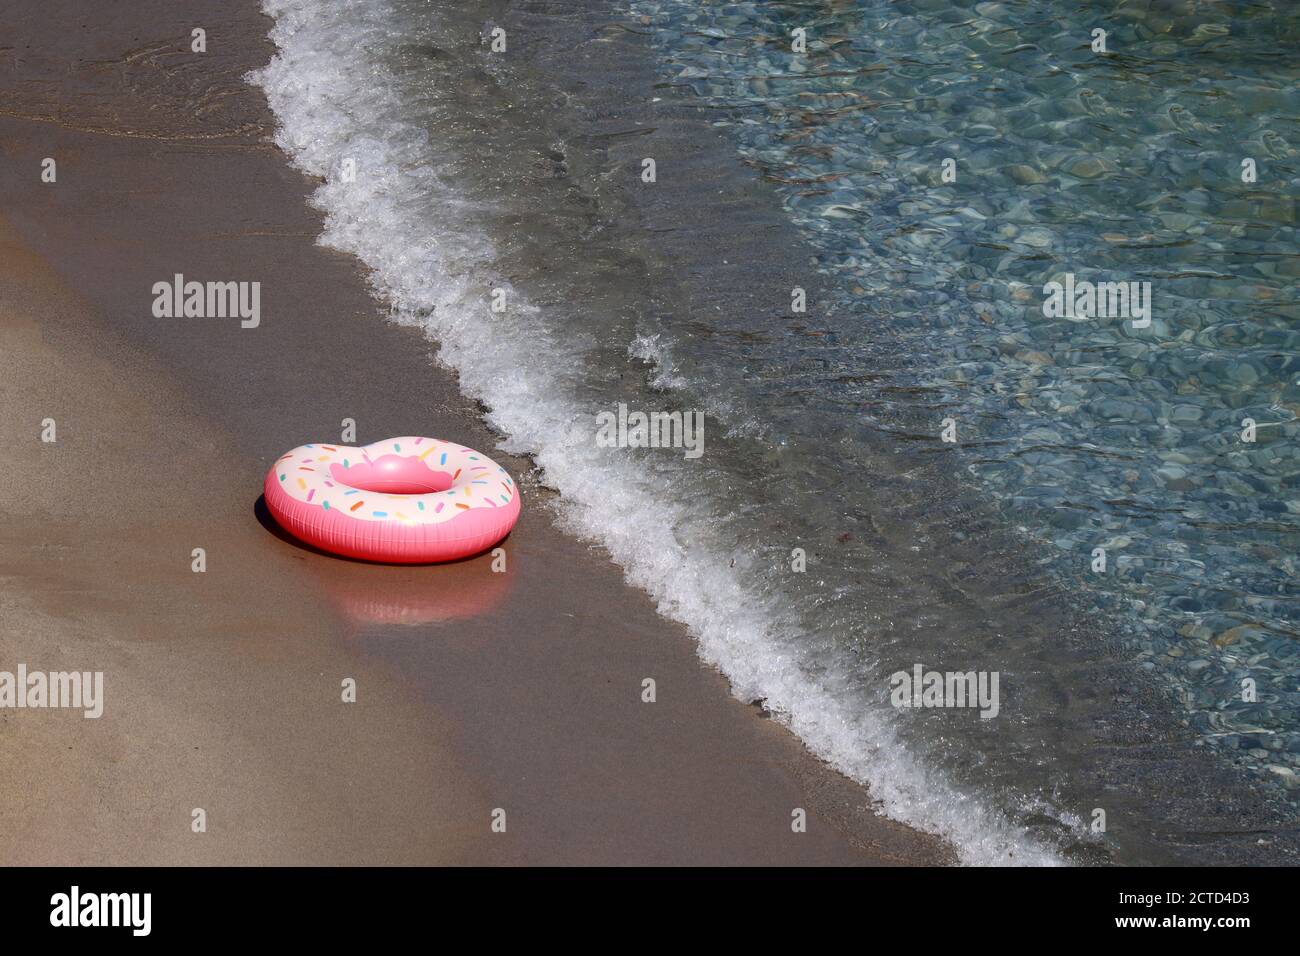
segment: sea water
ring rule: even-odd
[[[327,216],[322,242],[358,255],[396,320],[424,327],[510,450],[531,454],[567,528],[600,544],[666,616],[685,623],[742,700],[758,702],[833,766],[867,786],[883,813],[949,839],[966,863],[1257,861],[1286,850],[1300,768],[1300,669],[1295,582],[1300,504],[1300,333],[1295,332],[1298,17],[1285,5],[1120,3],[1102,15],[1065,3],[700,3],[687,0],[461,5],[415,0],[265,0],[279,53],[257,76],[280,123],[278,142],[302,169],[323,179],[313,198]],[[706,419],[705,454],[598,439],[601,417],[627,408]],[[968,675],[1000,690],[996,707],[898,706],[890,677],[915,670]],[[712,175],[758,184],[707,215],[720,234],[748,234],[745,262],[690,236],[709,197],[681,172],[696,144]]]

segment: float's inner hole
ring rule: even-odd
[[[446,472],[435,471],[417,458],[389,454],[372,461],[350,462],[350,468],[338,463],[331,464],[330,475],[334,481],[361,490],[389,494],[418,495],[446,491],[452,487],[452,475]]]

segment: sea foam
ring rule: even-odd
[[[268,66],[247,78],[264,90],[279,123],[276,141],[302,171],[325,180],[312,197],[326,219],[321,244],[353,254],[370,268],[374,292],[391,305],[395,321],[421,326],[440,347],[439,359],[457,371],[464,391],[487,407],[487,421],[504,436],[505,449],[533,457],[542,481],[559,492],[563,526],[604,546],[632,584],[651,594],[661,615],[685,624],[697,639],[700,658],[722,670],[741,700],[757,700],[804,741],[809,750],[870,790],[879,810],[894,819],[948,839],[967,864],[1056,864],[1056,853],[1031,839],[996,808],[951,784],[939,769],[922,764],[898,739],[892,712],[864,701],[834,675],[806,673],[791,634],[797,627],[777,595],[755,586],[705,534],[712,517],[680,481],[665,481],[663,471],[649,472],[623,449],[599,447],[594,440],[593,411],[579,400],[582,343],[564,335],[563,317],[530,306],[511,288],[509,322],[493,321],[487,308],[485,276],[496,275],[492,242],[474,227],[476,209],[445,175],[454,160],[423,124],[411,121],[400,78],[385,68],[385,54],[409,28],[389,3],[352,4],[341,0],[264,0],[278,52]],[[337,172],[343,157],[356,161],[356,180],[345,183]],[[642,340],[633,353],[657,365],[665,358]],[[670,368],[662,368],[663,385],[672,385]]]

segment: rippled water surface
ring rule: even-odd
[[[816,383],[801,369],[798,389],[831,414],[861,416],[885,431],[934,434],[942,417],[955,420],[964,468],[998,495],[1006,518],[1056,549],[1058,571],[1097,600],[1124,598],[1138,665],[1166,676],[1180,692],[1205,743],[1289,780],[1300,767],[1300,446],[1300,314],[1296,302],[1300,13],[1291,4],[1185,3],[650,3],[634,4],[667,64],[665,76],[714,108],[744,157],[782,192],[785,206],[816,243],[819,265],[840,280],[839,311]],[[1154,303],[1149,328],[1116,318],[1044,318],[1044,284],[1068,273],[1080,280],[1150,282]],[[794,29],[806,29],[807,53],[791,52]],[[1258,702],[1241,701],[1244,678],[1257,682]],[[1094,27],[1107,29],[1105,54],[1091,48]],[[1243,160],[1253,160],[1257,182],[1243,182]],[[1254,443],[1241,440],[1247,418],[1257,424]]]
[[[325,180],[315,199],[328,215],[324,242],[360,256],[398,320],[423,326],[511,449],[533,455],[568,527],[602,545],[667,616],[686,623],[741,698],[760,703],[899,820],[947,836],[965,862],[1269,860],[1293,827],[1300,740],[1296,567],[1300,502],[1300,336],[1295,330],[1298,15],[1285,4],[766,3],[494,1],[473,9],[421,0],[267,0],[281,54],[260,78],[283,127],[278,140],[303,168]],[[895,710],[888,677],[919,663],[928,669],[999,672],[1002,702],[995,720],[968,710]],[[595,416],[616,406],[706,412],[705,455],[597,446]],[[1043,285],[1069,272],[1081,281],[1151,282],[1152,320],[1046,318]],[[339,180],[340,156],[358,159],[357,182]],[[483,40],[499,25],[510,43],[496,55]],[[507,290],[508,313],[489,311],[491,289]],[[1106,54],[1089,46],[1096,25],[1109,29]],[[657,184],[640,181],[643,158],[657,159]],[[1258,182],[1241,181],[1244,158],[1254,159]],[[794,29],[806,30],[807,52],[791,51]],[[792,308],[792,288],[807,290],[807,311]]]

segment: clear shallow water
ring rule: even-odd
[[[1287,222],[1237,236],[1266,293],[1243,293],[1212,246],[1259,213],[1225,213],[1221,205],[1283,190],[1168,186],[1152,206],[1154,159],[1187,173],[1183,134],[1152,155],[1149,130],[1113,134],[1138,108],[1073,97],[1052,64],[1088,55],[1041,6],[1017,26],[1007,7],[909,9],[898,5],[492,4],[471,12],[413,0],[353,5],[336,0],[268,0],[280,55],[259,78],[283,127],[278,141],[302,168],[325,179],[314,200],[328,213],[324,242],[359,255],[398,320],[424,326],[512,450],[531,453],[572,529],[602,544],[668,616],[685,622],[742,699],[759,701],[832,764],[869,787],[885,813],[950,838],[966,863],[1250,858],[1288,819],[1259,794],[1286,792],[1279,771],[1294,765],[1290,593],[1294,540],[1286,487],[1289,439],[1260,440],[1237,465],[1217,423],[1259,406],[1259,422],[1283,421],[1289,342]],[[1043,277],[1063,271],[1154,282],[1156,322],[1141,336],[1114,322],[1046,322],[1038,308]],[[913,665],[1001,672],[1001,716],[985,722],[969,711],[896,712],[888,703],[888,674]],[[594,415],[621,401],[640,409],[704,409],[709,417],[704,458],[596,446]],[[1223,148],[1255,137],[1277,152],[1286,96],[1253,77],[1272,107],[1214,114],[1241,125]],[[1225,688],[1245,672],[1260,680],[1260,706],[1238,708]],[[793,61],[783,39],[795,21],[810,28],[811,52]],[[661,182],[649,193],[635,185],[642,155],[659,156]],[[490,55],[479,36],[499,20],[515,55]],[[1097,121],[1079,102],[1100,110],[1126,161],[1095,140]],[[959,158],[957,184],[927,180],[944,155]],[[1097,543],[1111,551],[1112,574],[1086,572]],[[790,286],[810,289],[809,313],[790,314]],[[1236,614],[1244,628],[1227,641],[1212,614]],[[1290,151],[1259,166],[1291,181]],[[938,442],[939,421],[957,419],[961,443]],[[1105,837],[1083,826],[1098,806],[1110,817]],[[507,315],[489,312],[490,289],[507,289]],[[1247,43],[1286,36],[1285,25],[1261,26]],[[1243,362],[1258,373],[1245,391],[1230,372]],[[808,573],[791,571],[792,548],[808,552]],[[356,182],[338,175],[344,156],[358,160]],[[734,184],[752,173],[767,181],[759,192]],[[1199,434],[1177,404],[1201,408]],[[1238,769],[1205,754],[1230,748]],[[1176,225],[1181,245],[1151,237]],[[1236,309],[1234,295],[1269,307]]]
[[[1121,597],[1140,666],[1165,676],[1181,695],[1205,743],[1288,780],[1300,767],[1300,426],[1300,311],[1293,296],[1300,271],[1296,200],[1300,179],[1300,13],[1291,4],[1175,3],[1085,9],[1074,3],[753,3],[637,2],[633,8],[666,60],[665,76],[706,102],[816,244],[819,264],[840,279],[834,363],[872,371],[870,383],[824,375],[817,391],[835,410],[848,406],[884,431],[933,434],[941,417],[956,419],[966,471],[996,493],[1007,519],[1057,550],[1057,571],[1097,602]],[[1118,319],[1045,319],[1042,286],[1066,273],[1080,280],[1151,282],[1154,309],[1149,329]],[[1095,26],[1109,30],[1106,55],[1088,46]],[[807,29],[808,53],[791,53],[791,30]],[[1242,679],[1258,683],[1258,703],[1241,701]],[[1255,443],[1240,440],[1245,418],[1259,423]],[[1108,551],[1105,572],[1091,571],[1096,547]],[[1258,182],[1241,181],[1245,158],[1255,162]],[[942,181],[942,161],[955,158],[955,182]],[[884,335],[894,340],[883,364],[878,345]]]

